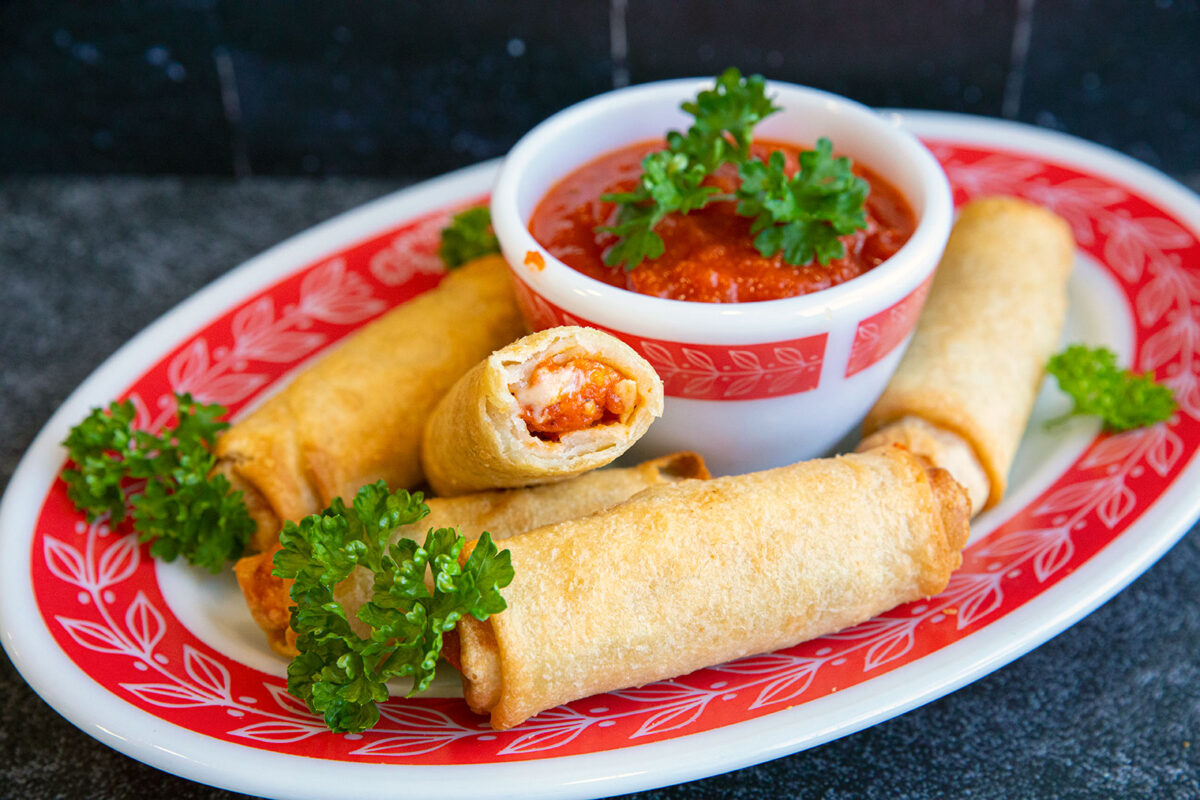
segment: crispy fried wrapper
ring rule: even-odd
[[[426,500],[431,513],[418,523],[398,530],[396,535],[422,539],[430,528],[457,527],[471,540],[488,531],[496,541],[542,525],[591,514],[621,502],[649,487],[685,480],[707,479],[709,475],[702,458],[695,453],[683,452],[658,458],[630,467],[597,470],[563,482],[524,489],[500,490]],[[274,553],[279,549],[277,542],[270,550],[238,560],[234,570],[252,615],[265,634],[272,649],[284,656],[296,656],[295,637],[289,626],[290,582],[272,575]],[[357,623],[354,613],[370,596],[370,577],[361,569],[335,590],[335,597],[342,602],[353,625]]]
[[[488,356],[459,380],[437,406],[425,429],[421,460],[430,485],[439,496],[556,482],[608,464],[632,446],[663,411],[663,384],[648,362],[615,337],[591,328],[563,326],[533,333]]]
[[[411,487],[422,481],[419,454],[421,433],[434,406],[458,378],[489,353],[519,337],[525,330],[504,260],[488,256],[450,272],[438,286],[371,322],[299,374],[290,384],[224,433],[217,442],[218,471],[228,476],[234,488],[242,491],[257,528],[249,548],[253,553],[274,546],[282,520],[296,520],[325,508],[334,497],[352,498],[361,486],[383,478],[392,488]]]
[[[997,197],[973,201],[963,208],[954,227],[913,338],[894,376],[863,423],[864,448],[892,441],[906,443],[950,471],[969,489],[975,511],[996,505],[1004,495],[1008,473],[1031,412],[1047,361],[1058,346],[1067,307],[1067,283],[1073,262],[1074,244],[1068,223],[1047,210],[1015,198]],[[953,437],[931,435],[930,425]],[[978,470],[986,475],[986,488],[981,488]]]
[[[500,543],[511,555],[516,578],[504,592],[508,608],[483,623],[468,617],[457,625],[458,640],[446,651],[457,658],[468,704],[500,730],[510,728],[543,710],[590,695],[669,678],[748,655],[771,651],[854,625],[895,606],[940,592],[959,563],[968,532],[969,506],[964,490],[944,470],[933,468],[903,448],[891,446],[859,454],[811,461],[759,473],[658,486],[604,512],[535,529]]]

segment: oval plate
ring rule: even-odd
[[[284,664],[267,650],[231,578],[151,561],[128,528],[88,522],[71,508],[58,475],[65,459],[58,442],[91,407],[130,397],[143,427],[158,428],[172,412],[171,392],[185,391],[243,414],[312,357],[386,310],[437,284],[442,271],[434,251],[438,233],[452,211],[484,200],[497,164],[480,165],[381,199],[302,234],[237,268],[160,319],[104,363],[47,423],[20,464],[0,506],[0,636],[17,669],[44,699],[86,733],[135,758],[187,778],[252,794],[301,798],[341,798],[350,784],[359,798],[391,797],[398,788],[450,798],[500,796],[517,784],[528,797],[584,797],[615,794],[695,779],[799,751],[902,713],[988,673],[1057,634],[1129,583],[1182,536],[1199,512],[1200,442],[1200,203],[1195,195],[1128,157],[1076,139],[1011,123],[936,113],[894,112],[895,119],[925,139],[948,171],[957,203],[988,194],[1015,194],[1051,208],[1071,223],[1079,246],[1066,339],[1110,346],[1140,370],[1152,369],[1174,387],[1181,409],[1169,423],[1116,436],[1101,435],[1093,421],[1075,420],[1048,430],[1044,424],[1069,406],[1053,387],[1044,387],[1013,470],[1009,497],[975,522],[962,567],[941,596],[902,607],[836,635],[648,686],[585,699],[544,713],[511,731],[496,734],[448,690],[441,696],[387,702],[378,727],[358,737],[332,735],[284,690]]]

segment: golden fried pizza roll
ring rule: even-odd
[[[932,464],[947,470],[963,488],[972,505],[972,516],[981,510],[990,493],[990,485],[988,476],[970,444],[959,435],[930,423],[921,417],[906,416],[881,428],[862,440],[857,449],[862,451],[888,445],[899,445],[925,458]]]
[[[513,294],[506,264],[500,257],[486,257],[450,272],[438,287],[411,300],[364,327],[299,375],[285,388],[223,434],[217,443],[218,469],[228,476],[235,489],[242,490],[257,527],[250,550],[266,550],[276,541],[280,520],[296,520],[325,508],[335,496],[352,497],[362,485],[382,479],[395,488],[411,486],[422,480],[419,457],[421,431],[434,406],[457,379],[487,354],[519,337],[526,330]]]
[[[974,201],[963,208],[954,227],[913,338],[894,376],[862,425],[866,445],[917,438],[933,442],[923,430],[893,432],[876,439],[870,435],[907,417],[921,420],[962,440],[988,479],[986,494],[975,488],[972,499],[975,508],[994,506],[1003,496],[1010,467],[1033,406],[1046,363],[1057,347],[1067,308],[1066,287],[1075,254],[1069,225],[1051,212],[1016,198],[997,197]],[[962,448],[940,438],[939,450],[925,453],[935,464],[950,468],[944,454]],[[974,480],[960,471],[956,476],[968,487]]]
[[[967,536],[969,509],[963,489],[943,470],[932,468],[903,448],[889,447],[869,452],[807,462],[758,473],[658,486],[604,512],[528,531],[501,543],[511,554],[515,577],[504,591],[508,609],[482,622],[466,617],[457,627],[456,653],[468,704],[478,713],[488,713],[494,729],[509,729],[541,711],[589,695],[665,679],[752,654],[771,651],[859,623],[899,604],[941,592],[960,560]]]
[[[439,403],[425,429],[421,455],[425,474],[435,493],[443,496],[492,489],[534,485],[561,480],[606,465],[626,451],[663,412],[663,384],[648,362],[613,336],[591,328],[557,327],[531,334],[491,354],[461,378]]]
[[[710,476],[700,455],[683,452],[661,457],[631,467],[596,470],[566,481],[529,488],[482,492],[447,498],[428,498],[430,514],[418,523],[399,529],[395,535],[422,539],[430,528],[457,527],[471,540],[488,531],[496,541],[536,527],[593,513],[621,502],[651,486],[688,479],[705,479]],[[290,582],[272,575],[274,554],[280,549],[278,543],[264,552],[242,558],[235,564],[235,574],[253,618],[266,634],[272,649],[283,655],[296,656],[294,633],[290,630]],[[363,570],[337,588],[336,593],[350,619],[370,594],[369,576]]]

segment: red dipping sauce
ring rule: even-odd
[[[615,224],[616,205],[599,201],[602,194],[631,191],[639,180],[643,156],[664,146],[660,139],[631,145],[602,156],[574,171],[554,186],[538,205],[529,224],[533,237],[554,256],[577,271],[608,284],[647,295],[679,300],[720,303],[764,301],[802,295],[840,284],[866,272],[893,255],[911,237],[916,225],[915,215],[900,193],[876,173],[856,164],[852,170],[871,185],[865,207],[868,227],[842,237],[846,255],[823,266],[815,260],[804,267],[787,264],[780,253],[768,258],[758,253],[749,230],[753,219],[736,214],[736,202],[717,202],[686,215],[670,214],[654,230],[664,239],[665,253],[657,259],[645,261],[632,271],[604,265],[603,254],[617,239],[612,234],[595,232],[595,227]],[[797,170],[798,145],[756,140],[751,151],[765,161],[773,150],[785,153],[789,175]],[[738,185],[736,166],[726,164],[705,182],[732,193]]]

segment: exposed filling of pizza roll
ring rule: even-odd
[[[598,424],[610,424],[623,420],[636,403],[637,384],[609,364],[583,357],[574,357],[564,361],[552,359],[538,363],[526,381],[509,386],[521,408],[520,414],[531,434],[547,441],[557,441],[561,434],[585,429]]]
[[[430,485],[439,496],[502,488],[511,488],[558,481],[610,463],[635,443],[662,412],[662,382],[647,361],[620,340],[594,328],[563,326],[534,333],[496,351],[461,378],[433,411],[424,433],[422,461]]]

